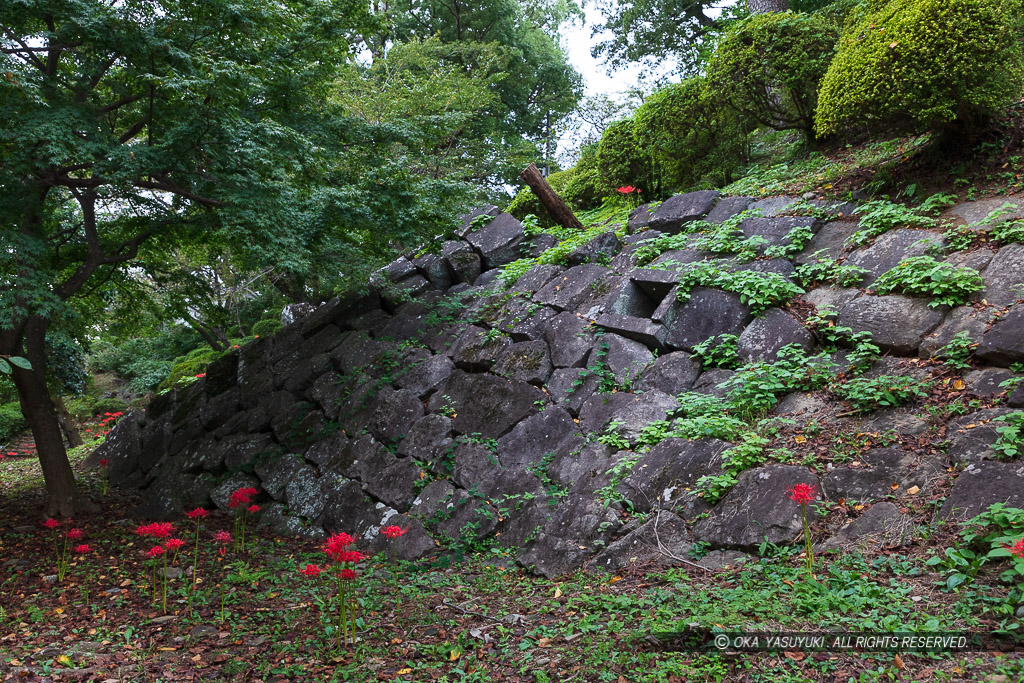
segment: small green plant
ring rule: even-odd
[[[738,354],[738,336],[733,334],[722,334],[711,337],[697,345],[693,349],[693,355],[700,361],[703,368],[719,368],[732,369],[738,367],[742,361]]]
[[[785,277],[777,273],[765,273],[747,270],[732,272],[719,268],[710,262],[701,262],[680,270],[680,280],[676,290],[677,300],[683,303],[689,300],[691,289],[698,287],[716,288],[738,294],[742,302],[748,306],[755,315],[769,308],[783,305],[804,291]]]
[[[996,418],[992,421],[1002,423],[994,429],[999,436],[993,447],[999,458],[1013,459],[1019,456],[1024,450],[1024,412],[1017,411]]]
[[[859,230],[848,239],[849,244],[862,245],[892,229],[899,226],[914,228],[933,228],[937,223],[936,219],[923,215],[919,208],[912,208],[885,200],[873,200],[860,205],[856,212],[861,216],[858,223]]]
[[[969,332],[963,331],[958,333],[944,346],[939,349],[936,353],[936,357],[940,359],[943,364],[950,368],[960,370],[969,370],[971,366],[968,360],[979,344],[971,341]]]
[[[898,265],[882,274],[874,283],[873,288],[879,294],[901,292],[912,295],[931,296],[930,308],[943,305],[956,306],[969,302],[975,293],[984,289],[984,283],[979,272],[972,268],[955,266],[948,263],[937,261],[930,256],[922,255],[903,260]]]
[[[840,287],[854,287],[858,285],[868,271],[858,266],[852,265],[842,265],[835,259],[829,258],[824,250],[819,250],[812,255],[812,260],[797,267],[795,271],[795,279],[801,287],[808,289],[818,284],[834,284]]]
[[[769,246],[765,251],[765,256],[772,258],[788,258],[802,251],[810,240],[815,236],[811,225],[800,225],[791,229],[783,239],[783,244]]]
[[[966,523],[960,533],[960,543],[945,548],[942,554],[931,557],[924,563],[928,566],[940,568],[949,574],[940,585],[951,591],[962,585],[971,583],[984,565],[991,561],[1009,557],[1013,557],[1013,566],[1001,575],[1003,581],[1021,581],[1024,575],[1024,510],[1008,507],[1003,503],[994,503],[987,510]],[[1022,588],[1019,584],[1008,597],[1009,613],[1013,613],[1015,604],[1022,596]]]
[[[753,432],[744,433],[741,443],[725,451],[722,456],[722,473],[718,475],[704,475],[696,482],[696,488],[700,497],[710,504],[714,504],[735,485],[739,474],[746,470],[761,464],[764,460],[764,449],[768,445],[769,440]]]
[[[834,384],[830,387],[833,393],[850,403],[854,409],[860,412],[869,412],[878,408],[904,405],[914,399],[926,396],[926,385],[911,377],[885,375],[873,378],[858,377]]]
[[[743,416],[752,417],[763,413],[775,405],[779,395],[797,390],[815,390],[825,385],[831,376],[829,359],[826,355],[809,356],[799,345],[792,344],[781,349],[775,362],[753,362],[742,367],[722,385],[727,389],[727,397],[733,410]]]

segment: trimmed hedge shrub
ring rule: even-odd
[[[604,195],[609,195],[621,186],[633,186],[642,190],[644,199],[652,198],[656,194],[655,181],[652,172],[652,165],[650,157],[639,145],[633,120],[628,119],[612,123],[604,132],[597,148],[598,190]]]
[[[729,30],[718,46],[709,64],[709,79],[712,87],[729,106],[751,121],[777,130],[800,129],[811,139],[814,134],[814,120],[818,97],[818,87],[835,53],[840,31],[833,23],[818,15],[789,12],[773,12],[750,17]]]
[[[839,50],[822,82],[816,124],[817,133],[821,136],[862,128],[872,132],[915,132],[946,129],[963,130],[996,114],[1000,109],[1016,100],[1024,85],[1024,61],[1016,33],[1022,7],[1020,0],[874,0],[865,9],[852,15],[840,41]]]
[[[634,117],[636,136],[639,144],[650,156],[658,186],[664,195],[702,184],[718,187],[731,182],[734,169],[745,161],[746,133],[740,116],[720,103],[703,79],[691,79],[664,88],[650,95],[638,109]]]

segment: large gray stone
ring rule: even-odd
[[[632,234],[648,228],[652,215],[649,204],[644,204],[639,206],[630,213],[627,225],[628,232]]]
[[[133,411],[121,418],[107,436],[105,442],[95,449],[87,459],[87,465],[96,466],[102,458],[108,460],[106,476],[109,483],[113,486],[119,486],[132,478],[140,467],[140,459],[141,429],[139,424],[142,414],[137,411]],[[156,463],[149,463],[151,467]]]
[[[569,254],[566,262],[571,267],[589,263],[594,263],[606,266],[622,247],[622,244],[614,232],[609,231],[598,236]]]
[[[469,326],[454,343],[449,353],[454,363],[458,368],[470,372],[483,372],[491,368],[504,349],[511,345],[512,341],[508,335],[501,333],[497,330],[489,331],[477,326]]]
[[[409,390],[422,399],[426,399],[430,395],[448,379],[455,367],[450,358],[444,354],[436,354],[410,368],[396,379],[396,384],[402,389]]]
[[[794,343],[808,352],[813,346],[814,340],[810,332],[793,316],[779,309],[774,308],[766,311],[745,328],[739,336],[738,345],[738,353],[745,361],[775,361],[778,357],[778,351]]]
[[[597,319],[596,324],[606,330],[639,343],[648,348],[661,350],[665,345],[666,330],[662,325],[645,318],[611,314],[602,314]]]
[[[569,501],[558,509],[532,542],[517,555],[517,562],[542,574],[548,578],[553,578],[578,568],[600,547],[610,542],[621,525],[617,509],[594,500],[591,496],[581,497]]]
[[[257,478],[250,474],[239,472],[230,475],[224,479],[210,493],[210,499],[217,508],[224,511],[233,512],[229,505],[232,494],[238,489],[250,487],[260,489],[260,482]]]
[[[570,438],[579,431],[572,417],[563,408],[550,407],[521,422],[506,435],[498,440],[498,457],[502,467],[511,470],[522,470],[540,461],[547,455],[556,453]]]
[[[703,439],[692,441],[676,438],[671,438],[663,441],[642,456],[622,483],[620,490],[632,503],[634,509],[643,512],[662,509],[673,510],[684,504],[701,476],[721,474],[722,453],[731,447],[730,443],[714,439]]]
[[[846,221],[834,221],[823,226],[805,246],[804,250],[793,259],[796,264],[803,264],[814,261],[821,256],[833,259],[837,259],[842,255],[847,239],[859,230],[856,222]],[[822,252],[819,257],[814,255]]]
[[[535,294],[534,300],[563,311],[573,311],[584,310],[594,302],[611,292],[610,276],[612,272],[608,268],[593,264],[585,264],[568,269],[553,279]]]
[[[523,381],[533,385],[542,386],[548,381],[553,370],[547,343],[542,340],[520,342],[507,346],[499,352],[492,370],[494,374],[511,379]]]
[[[752,197],[742,196],[735,196],[731,197],[723,197],[706,216],[704,220],[709,223],[714,224],[720,224],[729,219],[748,209],[754,200]]]
[[[262,488],[274,499],[280,501],[284,500],[286,486],[296,472],[302,468],[304,464],[299,456],[290,454],[263,461],[256,464],[255,473],[260,479]]]
[[[739,295],[715,289],[695,288],[690,293],[689,299],[683,304],[670,297],[662,305],[654,316],[655,321],[665,325],[667,331],[666,344],[672,348],[690,351],[697,345],[711,337],[723,334],[739,334],[753,318],[750,308],[741,302]]]
[[[896,229],[887,232],[878,237],[872,245],[855,251],[847,257],[846,264],[858,266],[868,271],[861,284],[867,287],[884,273],[908,258],[925,254],[931,249],[944,246],[945,241],[939,233],[926,230],[908,229]]]
[[[564,368],[555,370],[547,384],[547,389],[552,401],[569,411],[572,415],[577,416],[584,403],[597,391],[598,379],[594,373],[582,368]]]
[[[581,446],[573,440],[569,440],[560,448],[547,470],[548,474],[553,481],[568,490],[574,490],[581,493],[588,491],[592,492],[608,484],[610,480],[608,472],[616,462],[615,451],[613,447],[594,441]]]
[[[665,420],[678,409],[678,403],[674,398],[657,390],[653,390],[638,394],[596,394],[589,399],[580,410],[580,427],[587,433],[603,433],[610,423],[616,423],[615,434],[634,444],[640,436],[643,429],[653,422]]]
[[[679,559],[688,560],[688,552],[690,548],[689,535],[685,522],[678,516],[670,512],[660,512],[638,527],[612,543],[594,558],[591,566],[611,572],[623,569],[633,564],[653,562],[668,566],[679,563]]]
[[[991,304],[998,306],[1007,306],[1024,296],[1022,288],[1024,284],[1024,244],[1010,244],[1001,248],[982,273],[982,278],[986,288],[978,296]]]
[[[666,233],[678,233],[684,225],[699,219],[707,215],[717,203],[721,193],[714,191],[707,190],[673,196],[661,204],[655,211],[649,222],[650,228]]]
[[[759,212],[762,217],[775,217],[789,210],[789,208],[800,201],[798,197],[784,196],[779,196],[775,197],[770,197],[752,202],[749,206],[749,210]]]
[[[444,256],[436,254],[426,254],[412,261],[422,276],[436,289],[444,291],[451,287],[455,280],[454,274],[448,261]]]
[[[481,255],[483,266],[485,270],[508,264],[520,257],[519,248],[525,237],[522,224],[510,214],[502,213],[484,227],[476,231],[468,233],[465,238]]]
[[[735,485],[710,512],[708,518],[697,523],[693,533],[694,539],[707,543],[714,548],[728,548],[753,551],[764,542],[780,544],[796,541],[802,530],[800,506],[789,498],[788,492],[797,482],[817,486],[818,478],[803,467],[786,465],[768,465],[743,472]],[[807,508],[808,519],[812,524],[818,515],[817,506],[811,503]]]
[[[860,456],[850,465],[836,467],[821,480],[822,495],[832,500],[846,499],[850,501],[876,501],[914,485],[922,487],[934,473],[930,467],[925,467],[918,471],[913,470],[915,456],[904,452],[899,447],[874,448]]]
[[[1024,305],[1018,305],[1011,308],[1007,314],[998,318],[989,330],[984,333],[975,355],[980,362],[1006,367],[1014,363],[1024,361]]]
[[[464,434],[480,433],[485,439],[502,437],[523,419],[537,411],[535,402],[546,402],[546,395],[539,389],[524,382],[508,380],[487,374],[473,375],[456,370],[441,390],[435,393],[430,402],[431,413],[441,408],[443,397],[449,397],[455,414],[451,421],[456,432]]]
[[[423,462],[433,462],[439,459],[452,444],[452,431],[451,420],[448,416],[430,414],[420,418],[410,429],[398,447],[398,453]]]
[[[938,519],[968,520],[983,512],[993,503],[1003,503],[1009,508],[1024,508],[1024,462],[986,462],[971,463],[957,478],[952,490],[938,513]]]
[[[596,368],[601,366],[612,374],[616,383],[621,387],[629,388],[654,360],[654,354],[642,343],[614,334],[605,334],[598,338],[596,351],[591,354],[589,360],[589,367]]]
[[[442,253],[448,264],[455,281],[472,285],[482,272],[482,262],[480,256],[465,242],[458,240],[445,242],[442,248]]]
[[[564,312],[551,318],[544,333],[544,338],[549,347],[551,362],[555,368],[575,368],[584,366],[593,346],[592,336],[586,329],[588,325],[586,321],[571,312]]]
[[[374,501],[363,493],[359,483],[340,477],[325,476],[321,484],[322,511],[316,522],[329,533],[344,531],[358,538],[372,529],[379,529],[381,518],[387,506]]]
[[[949,215],[962,219],[965,224],[980,224],[985,223],[987,218],[994,212],[1000,211],[1000,215],[987,225],[997,225],[1003,222],[1017,218],[1024,218],[1024,202],[1019,201],[1010,201],[1002,197],[994,197],[970,202],[966,202],[950,209]]]
[[[474,219],[483,216],[495,217],[501,213],[499,208],[493,205],[486,205],[484,206],[475,208],[468,213],[460,216],[458,226],[452,231],[459,237],[464,237],[472,231],[474,227],[473,223]]]
[[[992,408],[979,411],[954,419],[947,425],[945,435],[950,444],[949,457],[956,464],[977,462],[985,458],[994,458],[996,454],[992,447],[1000,436],[996,430],[1005,424],[994,420],[1015,411],[1003,408]]]
[[[839,309],[838,324],[852,328],[854,332],[867,331],[872,334],[872,341],[884,351],[898,355],[915,355],[924,337],[943,320],[943,311],[928,307],[928,300],[900,295],[877,296],[863,295],[852,300]]]
[[[517,279],[512,288],[514,291],[532,293],[538,291],[543,288],[546,284],[566,270],[563,266],[548,264],[540,264],[532,268]]]
[[[889,502],[882,502],[872,505],[856,519],[842,527],[837,533],[822,544],[821,549],[835,549],[845,551],[857,549],[864,551],[874,551],[881,547],[899,546],[910,540],[916,530],[912,518],[900,512],[897,506]]]
[[[758,236],[766,240],[758,250],[762,253],[767,246],[785,246],[790,244],[788,236],[792,230],[799,228],[809,228],[813,230],[817,227],[817,220],[812,217],[801,217],[790,216],[786,217],[761,217],[747,218],[740,223],[739,228],[747,238]]]
[[[935,357],[939,350],[946,345],[958,334],[962,332],[967,332],[968,339],[973,343],[979,343],[987,328],[992,315],[988,310],[976,310],[971,306],[961,306],[952,309],[932,332],[925,336],[920,345],[919,352],[920,357],[925,358]]]
[[[389,387],[384,387],[372,398],[372,410],[373,414],[367,426],[370,432],[384,443],[393,444],[404,438],[411,428],[413,424],[423,416],[423,406],[418,396],[415,392],[406,389],[394,390]]]
[[[647,391],[656,389],[673,396],[688,390],[692,387],[701,371],[700,363],[691,357],[687,352],[677,351],[657,358],[641,375],[635,386],[637,390]]]

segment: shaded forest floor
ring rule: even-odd
[[[651,635],[688,629],[791,631],[966,631],[986,634],[998,627],[990,606],[1006,599],[1006,589],[990,571],[953,593],[941,589],[945,577],[924,565],[929,549],[952,545],[954,534],[949,527],[932,527],[905,548],[883,550],[874,556],[826,554],[819,558],[811,581],[797,549],[766,546],[759,558],[709,571],[692,566],[634,566],[622,573],[581,572],[552,581],[519,570],[498,548],[450,548],[431,560],[400,565],[397,595],[386,556],[363,563],[355,586],[359,634],[356,643],[338,647],[332,582],[298,573],[308,563],[323,564],[323,554],[315,541],[276,538],[250,533],[248,550],[219,552],[212,533],[233,530],[233,519],[215,512],[202,523],[196,586],[190,591],[195,527],[188,519],[174,525],[186,545],[170,563],[166,614],[161,607],[162,581],[153,582],[153,562],[144,554],[153,544],[134,533],[141,521],[129,515],[135,501],[120,493],[103,495],[97,472],[81,472],[81,482],[102,505],[101,513],[82,517],[52,533],[40,523],[41,486],[17,485],[32,483],[34,460],[6,458],[0,465],[4,482],[0,539],[0,680],[27,681],[492,681],[872,681],[876,680],[1017,681],[1024,675],[1024,649],[988,648],[946,654],[835,651],[719,652],[710,644],[680,652]],[[58,582],[54,541],[71,528],[81,528],[90,551],[70,554],[66,575]]]

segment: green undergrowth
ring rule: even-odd
[[[601,207],[588,211],[581,211],[576,214],[585,229],[581,231],[557,227],[542,229],[533,216],[527,216],[523,222],[528,237],[534,237],[541,234],[551,235],[558,240],[558,244],[546,250],[537,257],[523,258],[506,265],[498,275],[498,279],[507,286],[511,285],[523,275],[536,266],[545,264],[566,265],[568,257],[575,251],[600,235],[609,232],[615,232],[620,239],[625,236],[626,226],[631,208],[618,198],[607,198]]]

